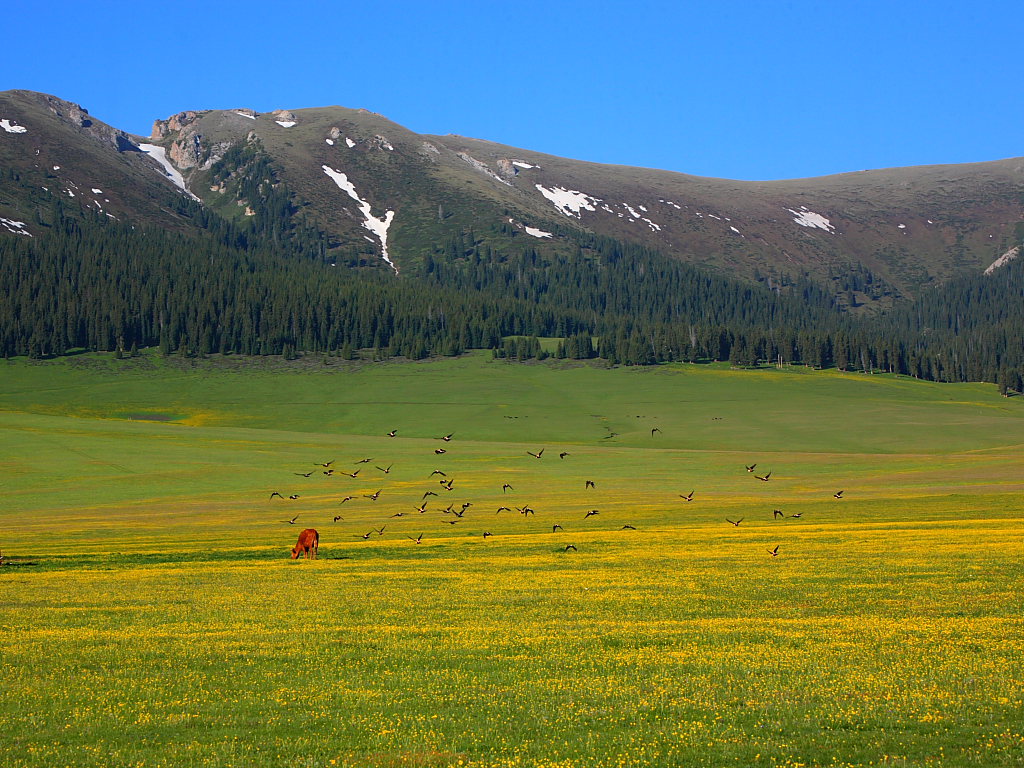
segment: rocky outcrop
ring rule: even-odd
[[[511,159],[506,158],[502,158],[497,161],[498,173],[505,178],[511,178],[517,175],[518,171]]]
[[[178,140],[171,143],[167,153],[168,157],[178,169],[188,169],[199,165],[203,154],[202,137],[198,133],[184,135]]]
[[[135,151],[139,149],[131,135],[93,118],[87,109],[81,105],[63,100],[46,94],[37,94],[29,92],[32,97],[42,102],[52,114],[70,124],[95,140],[111,145],[119,152]]]
[[[199,118],[202,113],[195,111],[184,111],[172,116],[165,120],[155,120],[151,136],[155,140],[163,139],[173,133],[179,132]]]
[[[983,271],[985,275],[990,275],[998,269],[1004,266],[1019,256],[1022,250],[1021,246],[1015,246],[1001,256]]]
[[[166,145],[168,158],[177,169],[184,170],[195,168],[207,169],[220,160],[233,143],[219,142],[209,145],[199,131],[199,120],[209,111],[194,111],[190,110],[178,113],[164,120],[155,120],[151,138],[156,141],[171,141]],[[253,110],[244,110],[248,113]]]

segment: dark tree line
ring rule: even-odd
[[[352,357],[361,349],[374,349],[376,357],[454,355],[473,348],[491,348],[500,356],[519,360],[545,356],[537,337],[560,337],[556,356],[580,359],[600,357],[614,364],[645,365],[659,362],[728,360],[735,365],[796,364],[852,370],[896,372],[938,381],[990,381],[1020,392],[1024,353],[1024,258],[990,275],[957,279],[884,315],[861,321],[842,311],[820,287],[797,277],[778,290],[705,272],[641,247],[581,234],[566,252],[548,254],[512,243],[504,252],[479,245],[471,232],[442,246],[422,264],[398,277],[384,271],[329,266],[322,244],[307,226],[274,224],[273,211],[288,221],[286,196],[270,195],[273,169],[261,167],[258,154],[231,181],[271,200],[271,210],[259,209],[251,227],[230,222],[183,198],[178,212],[202,226],[194,233],[141,229],[82,211],[68,213],[57,204],[40,219],[37,237],[0,236],[0,354],[42,357],[77,349],[122,351],[157,346],[167,354],[227,353],[248,355],[321,353]]]

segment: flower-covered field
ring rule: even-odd
[[[614,416],[600,386],[616,392],[637,380],[627,371],[596,371],[578,387],[579,417],[560,404],[545,417],[545,396],[574,371],[498,368],[520,386],[493,389],[495,421],[449,414],[450,429],[418,425],[407,410],[444,368],[397,366],[371,389],[405,391],[401,414],[386,420],[352,373],[344,392],[390,429],[352,417],[348,426],[316,429],[316,413],[296,430],[242,424],[267,406],[258,381],[228,407],[209,397],[205,419],[186,424],[79,411],[74,392],[90,392],[92,407],[181,414],[171,374],[158,369],[146,383],[87,371],[60,397],[33,384],[38,368],[8,363],[8,393],[0,411],[6,503],[0,522],[0,764],[7,766],[721,766],[1020,766],[1024,761],[1024,487],[1019,447],[1024,441],[1024,407],[985,391],[882,379],[858,402],[845,379],[754,374],[741,383],[751,400],[777,403],[754,416],[726,399],[735,383],[731,371],[682,372],[657,379],[631,414]],[[264,386],[331,418],[322,378],[283,373]],[[852,430],[872,419],[893,424],[872,453],[830,421],[844,407]],[[320,530],[319,560],[289,560],[289,549],[304,526]],[[950,450],[943,446],[951,415],[983,425]],[[913,435],[896,422],[917,407]],[[564,440],[550,439],[551,424],[565,422]],[[801,407],[811,427],[789,423]],[[224,372],[212,371],[209,386],[223,385]]]

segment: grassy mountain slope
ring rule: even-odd
[[[1015,244],[1015,226],[1024,211],[1024,158],[966,165],[887,169],[808,179],[765,182],[746,182],[690,176],[671,172],[587,163],[549,156],[463,137],[445,136],[431,139],[492,164],[510,156],[539,167],[518,170],[514,183],[522,190],[538,185],[580,191],[603,202],[580,214],[581,225],[621,239],[636,240],[691,262],[750,275],[755,269],[796,273],[806,271],[821,280],[840,275],[852,265],[862,265],[902,293],[913,293],[920,287],[961,272],[981,271]],[[639,220],[632,213],[641,213],[650,223]]]
[[[98,216],[173,229],[190,227],[179,211],[183,194],[168,177],[158,162],[139,148],[139,139],[104,123],[79,106],[52,96],[26,91],[0,92],[0,117],[23,131],[0,130],[0,217],[25,223],[24,230],[35,236],[51,217],[43,214],[58,205],[67,212],[89,211]]]
[[[40,94],[14,90],[0,95],[0,116],[26,126],[26,134],[0,133],[0,158],[8,172],[0,199],[0,216],[26,222],[48,194],[113,214],[165,227],[180,226],[181,195],[152,158],[133,149],[144,140],[159,145],[209,211],[243,227],[266,228],[268,217],[292,220],[288,226],[320,234],[302,240],[330,262],[386,268],[382,236],[398,270],[415,275],[430,258],[460,259],[474,246],[515,254],[532,248],[548,256],[576,253],[580,237],[599,235],[645,246],[689,263],[778,287],[808,276],[836,295],[844,306],[882,309],[954,276],[979,272],[1019,243],[1024,209],[1024,158],[953,166],[888,169],[790,181],[746,182],[706,178],[665,171],[588,163],[464,137],[419,135],[374,113],[335,106],[258,114],[246,109],[185,112],[155,123],[153,138],[132,137],[90,118],[77,106]]]

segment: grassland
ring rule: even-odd
[[[205,765],[419,766],[864,765],[1008,766],[1024,764],[1024,564],[1023,404],[983,385],[938,385],[897,378],[790,370],[751,372],[696,366],[604,370],[574,365],[512,365],[478,356],[420,364],[252,363],[86,356],[42,363],[0,362],[0,551],[0,763],[6,766]],[[292,562],[287,551],[306,525],[321,530],[320,560]],[[429,474],[437,468],[455,480],[449,493]],[[442,508],[471,503],[460,521]],[[529,505],[536,514],[494,510]],[[334,476],[313,465],[333,460]]]

